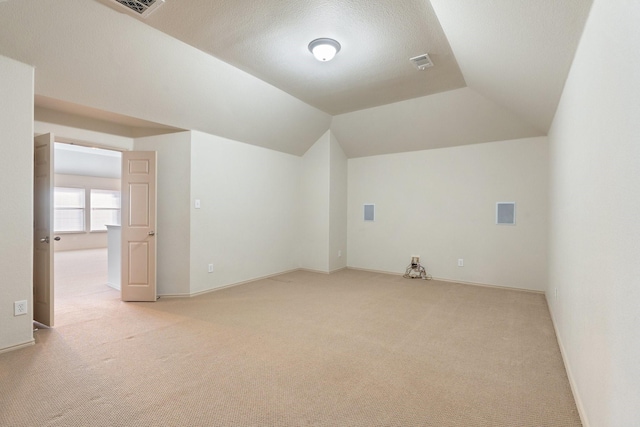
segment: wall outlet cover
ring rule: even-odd
[[[14,302],[14,316],[24,315],[28,313],[28,308],[27,301],[25,300],[20,300],[22,301],[18,301]]]

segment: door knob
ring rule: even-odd
[[[59,236],[57,236],[53,239],[56,241],[60,241],[61,239],[61,237]]]
[[[148,234],[149,236],[153,236],[155,235],[155,231],[149,231]]]
[[[49,243],[50,239],[49,241],[49,236],[47,236],[45,237],[40,239],[40,242],[43,243]]]

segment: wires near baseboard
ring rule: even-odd
[[[426,269],[422,266],[421,266],[419,261],[419,257],[412,257],[411,264],[407,267],[404,275],[403,276],[404,278],[415,279],[431,280],[432,276],[426,272]]]

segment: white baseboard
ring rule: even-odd
[[[566,370],[571,389],[578,412],[583,427],[590,427],[590,424],[586,415],[585,409],[579,393],[578,394],[577,386],[575,382],[571,367],[566,356],[566,352],[552,311],[547,300],[547,304],[550,314],[556,337],[565,369]]]
[[[477,286],[491,288],[509,290],[515,291],[519,291],[531,293],[544,294],[544,291],[530,289],[513,287],[496,285],[476,282],[470,282],[451,279],[433,277],[432,280],[468,285]]]
[[[344,270],[352,270],[361,271],[379,274],[402,276],[404,273],[393,272],[352,267],[347,266],[331,271],[324,271],[305,268],[298,268],[255,278],[240,282],[229,284],[214,288],[193,293],[169,294],[159,294],[158,296],[162,298],[178,298],[193,297],[224,289],[249,283],[297,271],[304,271],[313,273],[329,275]],[[543,291],[519,288],[503,286],[481,283],[456,280],[443,278],[434,278],[430,280],[468,285],[492,288],[544,294]]]
[[[314,273],[320,274],[324,274],[327,275],[331,273],[328,271],[317,270],[308,268],[300,268],[296,270],[298,271],[302,271]]]
[[[346,267],[349,271],[350,270],[360,271],[373,273],[380,274],[392,275],[401,276],[404,274],[402,273],[394,272],[379,270],[368,269],[355,267],[348,266]]]
[[[34,345],[36,340],[32,339],[28,341],[20,344],[19,344],[0,349],[0,354],[5,353]]]
[[[347,269],[347,267],[342,267],[340,268],[328,271],[317,270],[313,269],[305,268],[300,268],[296,270],[298,271],[303,271],[321,274],[332,274]]]
[[[236,286],[242,285],[269,278],[301,270],[299,269],[293,269],[285,271],[268,275],[250,279],[248,280],[225,285],[220,286],[215,288],[205,290],[192,293],[172,294],[158,294],[159,297],[164,298],[187,298],[194,297],[221,290]]]
[[[437,281],[461,284],[475,286],[485,287],[498,289],[511,290],[533,293],[544,294],[544,291],[513,287],[496,285],[476,282],[461,281],[461,280],[442,278],[437,277],[433,277],[429,280]],[[348,266],[347,269],[374,273],[401,276],[405,273],[393,272],[352,267]]]
[[[109,286],[109,287],[118,291],[122,290],[121,289],[119,285],[116,285],[109,282],[107,282],[107,286]]]

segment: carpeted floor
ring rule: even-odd
[[[154,303],[122,303],[118,292],[104,285],[106,274],[78,279],[58,268],[57,327],[36,331],[36,346],[0,355],[0,426],[478,426],[581,426],[567,379],[544,296],[540,294],[409,279],[396,276],[349,270],[327,275],[299,271],[214,292],[191,299],[161,299]]]

